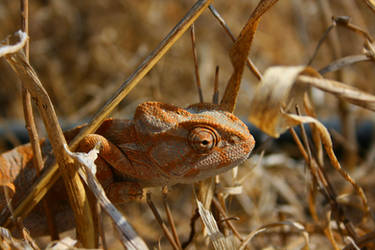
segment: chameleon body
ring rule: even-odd
[[[172,105],[156,102],[146,102],[138,106],[132,120],[116,119],[106,119],[96,133],[86,136],[80,143],[77,151],[88,152],[100,141],[101,147],[98,158],[95,162],[97,166],[97,177],[103,186],[110,200],[115,203],[119,203],[142,197],[142,188],[152,186],[173,185],[177,183],[190,183],[222,173],[238,165],[248,157],[254,146],[255,142],[246,125],[239,119],[231,113],[221,110],[219,106],[211,104],[196,104],[184,109]],[[16,188],[15,200],[21,199],[19,193],[32,184],[36,176],[32,163],[33,154],[30,146],[26,144],[0,155],[0,179],[8,178],[13,182]],[[48,141],[41,140],[42,152],[47,156],[45,166],[49,165],[53,159]],[[64,133],[68,141],[73,138],[82,127]],[[0,207],[4,205],[4,200],[0,200]]]

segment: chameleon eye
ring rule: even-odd
[[[214,131],[211,130],[207,128],[200,127],[196,127],[190,131],[190,133],[188,137],[188,141],[190,145],[193,149],[199,153],[206,153],[213,149],[216,146],[217,142],[217,137]]]

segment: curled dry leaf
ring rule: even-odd
[[[305,92],[308,86],[313,86],[342,98],[354,104],[373,110],[375,110],[375,97],[373,96],[341,83],[324,79],[320,79],[320,75],[316,71],[309,67],[299,66],[293,67],[272,67],[267,70],[260,85],[257,89],[251,105],[249,120],[263,131],[273,137],[277,137],[287,129],[296,125],[304,123],[312,123],[318,130],[324,147],[333,167],[352,185],[361,198],[366,212],[369,212],[369,207],[364,193],[361,187],[359,187],[346,171],[342,168],[333,151],[331,138],[327,129],[317,119],[307,116],[299,116],[289,113],[299,104],[302,108]]]
[[[27,34],[26,33],[19,30],[12,36],[7,37],[7,38],[0,43],[0,57],[5,56],[5,55],[14,53],[22,49],[25,45],[29,38]]]
[[[298,77],[298,82],[310,85],[317,88],[321,90],[335,95],[347,101],[352,104],[374,111],[375,111],[375,96],[372,95],[359,90],[355,88],[342,83],[337,81],[325,79],[321,79],[313,77],[302,75]]]
[[[293,67],[272,67],[267,70],[264,75],[263,78],[256,91],[250,107],[249,121],[266,133],[274,137],[277,137],[287,129],[298,124],[298,123],[284,115],[283,109],[286,112],[294,108],[297,103],[302,107],[304,94],[307,86],[302,84],[295,84],[296,80],[299,75],[310,75],[319,77],[319,75],[316,71],[309,67],[299,66]]]
[[[303,236],[305,241],[305,246],[301,249],[310,249],[309,244],[309,236],[303,225],[297,222],[289,221],[283,221],[281,222],[268,224],[263,226],[249,234],[246,238],[242,243],[239,249],[241,250],[245,249],[248,243],[258,234],[264,232],[273,228],[287,225],[295,228],[300,232],[301,232]]]
[[[273,137],[279,137],[279,135],[289,128],[299,124],[299,122],[288,117],[287,113],[294,109],[296,104],[302,107],[305,92],[307,88],[311,86],[332,94],[345,100],[353,104],[370,110],[375,111],[375,96],[366,93],[355,88],[334,80],[322,79],[319,73],[310,67],[300,66],[284,67],[279,66],[269,68],[265,73],[263,78],[256,91],[250,107],[250,111],[249,120],[263,131]]]
[[[347,181],[352,185],[355,190],[359,195],[362,201],[365,211],[369,213],[369,208],[368,204],[367,199],[363,190],[351,177],[341,166],[335,155],[331,138],[329,133],[327,129],[321,122],[314,118],[307,116],[301,116],[290,114],[285,114],[285,116],[289,118],[290,121],[293,121],[299,124],[306,123],[313,123],[316,127],[320,134],[321,139],[324,147],[331,162],[331,164],[343,177]]]

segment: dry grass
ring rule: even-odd
[[[327,249],[348,247],[351,239],[358,244],[367,243],[368,249],[374,248],[375,226],[372,216],[366,216],[361,200],[352,185],[330,166],[329,157],[320,158],[320,149],[315,147],[316,136],[313,132],[313,138],[308,138],[310,147],[306,147],[306,139],[301,137],[302,145],[298,150],[293,140],[268,143],[264,136],[259,134],[256,149],[252,157],[239,168],[237,176],[227,173],[221,179],[221,184],[216,190],[219,205],[225,200],[225,216],[220,215],[220,208],[213,205],[211,209],[217,222],[227,216],[239,219],[219,223],[219,231],[238,247],[241,243],[232,236],[231,226],[235,228],[243,240],[258,233],[251,241],[252,248],[299,249],[303,247],[307,236],[310,249]],[[69,125],[84,122],[95,113],[144,58],[160,41],[192,5],[194,1],[66,1],[30,1],[30,61],[48,92],[60,119]],[[318,43],[331,23],[330,16],[352,16],[351,22],[373,36],[375,15],[364,1],[305,1],[280,1],[263,16],[251,47],[250,57],[261,72],[275,65],[306,65],[310,60]],[[315,113],[318,120],[328,122],[336,120],[343,130],[331,130],[341,165],[365,191],[371,214],[375,205],[374,143],[373,112],[347,103],[348,99],[342,99],[312,88],[310,94],[312,105],[302,112],[311,115]],[[185,33],[163,58],[118,107],[113,115],[117,117],[131,117],[136,105],[146,100],[155,100],[186,106],[199,101],[195,85],[194,63],[189,32]],[[215,18],[207,11],[195,22],[196,42],[200,79],[205,101],[211,101],[213,90],[216,64],[220,66],[219,91],[221,97],[232,70],[229,54],[232,42]],[[18,145],[14,122],[22,124],[22,101],[17,77],[2,58],[0,64],[0,118],[0,132],[5,136],[1,143],[4,148]],[[341,57],[361,54],[368,37],[337,21],[330,34],[323,42],[311,65],[318,71]],[[122,210],[130,222],[149,247],[171,248],[147,204],[143,202],[127,204]],[[177,185],[169,189],[168,200],[180,241],[185,242],[189,238],[190,225],[196,206],[191,186]],[[371,95],[375,92],[371,79],[375,79],[371,47],[369,42],[367,62],[346,65],[339,71],[325,74],[324,77],[348,84]],[[213,3],[235,35],[239,33],[258,1],[217,1]],[[20,28],[19,1],[0,1],[0,39]],[[235,113],[246,120],[258,81],[246,68]],[[196,224],[196,236],[189,246],[190,249],[205,249],[209,243],[200,233],[202,229],[199,219]],[[152,198],[163,219],[167,221],[159,189],[152,189]],[[109,250],[120,246],[109,222],[105,230]],[[38,238],[38,244],[45,245],[50,241],[48,237]],[[242,193],[227,195],[237,190],[223,187],[241,187]],[[356,134],[367,134],[360,143],[356,141]],[[365,98],[363,106],[371,106],[370,100]],[[360,124],[369,124],[368,128]]]

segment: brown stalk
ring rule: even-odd
[[[310,127],[312,132],[312,140],[315,146],[315,156],[317,159],[318,164],[321,166],[324,164],[323,161],[323,149],[320,134],[318,129],[316,125],[310,123]],[[310,99],[307,94],[304,97],[303,104],[305,111],[309,117],[310,116],[316,118],[317,116]]]
[[[196,208],[194,213],[190,220],[190,233],[188,239],[183,243],[182,244],[182,249],[185,249],[192,241],[195,235],[195,222],[200,218],[200,214],[199,213],[198,208]]]
[[[375,239],[375,231],[372,231],[362,236],[357,239],[356,243],[358,247],[363,247],[368,243],[373,243],[374,245]],[[352,244],[350,244],[343,248],[343,250],[346,250],[353,249],[352,246]]]
[[[149,206],[155,217],[162,229],[165,235],[170,243],[174,249],[182,249],[175,241],[173,237],[166,224],[165,224],[156,208],[151,199],[151,194],[149,193],[147,193],[147,203]]]
[[[333,72],[339,70],[344,67],[361,62],[373,61],[372,60],[374,59],[366,55],[360,54],[358,55],[354,55],[341,58],[332,62],[328,65],[319,70],[318,72],[323,75],[329,72]]]
[[[248,55],[257,27],[259,23],[260,19],[264,13],[272,7],[278,0],[261,0],[255,8],[246,24],[243,28],[238,38],[232,47],[230,53],[230,58],[234,69],[226,87],[223,97],[221,101],[220,106],[225,110],[232,112],[234,111],[238,95],[245,64],[247,60]]]
[[[309,85],[335,95],[341,98],[350,103],[370,110],[375,112],[375,96],[359,90],[355,88],[340,82],[328,79],[322,79],[303,75],[299,75],[297,80],[302,83],[310,84]]]
[[[310,66],[313,62],[317,55],[323,43],[327,38],[331,31],[336,25],[336,23],[334,22],[329,26],[328,27],[323,34],[323,35],[318,42],[318,43],[314,50],[313,54],[309,60],[307,64],[307,66]]]
[[[310,145],[307,136],[306,131],[303,124],[302,123],[298,126],[300,126],[303,142],[304,142],[308,157],[308,161],[306,162],[310,165],[311,164],[312,156]],[[300,110],[298,104],[296,107],[296,113],[299,115],[301,115]]]
[[[339,99],[338,105],[339,115],[341,121],[342,127],[342,133],[347,139],[350,144],[353,145],[353,148],[357,149],[357,143],[355,137],[355,120],[349,106],[343,100]],[[328,37],[328,44],[333,60],[336,60],[342,57],[342,50],[338,33],[335,28]],[[336,26],[340,20],[341,19],[332,19],[333,14],[332,13],[331,7],[329,2],[321,0],[319,0],[318,3],[322,17],[323,25],[328,26],[332,23]],[[344,150],[344,161],[346,166],[350,167],[354,167],[358,159],[357,158],[356,150]],[[342,71],[336,71],[335,74],[337,80],[342,81],[344,80],[344,76]]]
[[[52,147],[56,160],[60,167],[60,172],[62,172],[70,203],[74,212],[75,216],[77,232],[77,237],[83,247],[91,248],[96,247],[96,236],[94,232],[94,225],[91,210],[89,206],[84,187],[75,169],[74,162],[69,155],[65,152],[64,147],[66,141],[58,122],[57,117],[50,99],[47,93],[43,87],[36,73],[26,60],[23,54],[17,52],[17,53],[6,56],[8,63],[10,64],[32,96],[35,100],[44,122]],[[17,217],[20,215],[14,215]]]
[[[96,159],[100,150],[101,144],[99,143],[93,147],[87,154],[83,153],[73,153],[68,149],[66,144],[65,151],[74,159],[77,164],[78,170],[79,175],[89,188],[91,192],[88,193],[90,201],[95,201],[94,207],[98,208],[98,203],[109,216],[118,232],[118,236],[122,245],[127,249],[149,249],[143,240],[143,239],[138,236],[131,226],[116,207],[112,204],[106,195],[103,188],[97,179],[94,173],[93,169],[96,169],[96,166],[94,162]],[[95,215],[98,215],[100,213],[96,211]],[[96,201],[94,198],[95,195]],[[100,223],[96,221],[98,224]]]
[[[191,26],[190,31],[191,40],[192,44],[192,48],[194,63],[194,69],[195,74],[196,82],[199,98],[200,103],[202,103],[204,102],[202,90],[201,86],[201,82],[199,72],[198,59],[196,47],[196,46],[195,27],[194,22]]]
[[[331,244],[333,248],[333,249],[338,250],[340,249],[337,245],[335,238],[332,232],[332,230],[330,226],[331,216],[331,211],[328,211],[326,215],[326,220],[328,223],[327,222],[325,229],[324,227],[324,232]]]
[[[303,147],[297,135],[292,128],[290,131],[300,151],[308,164],[310,170],[314,178],[318,183],[322,183],[324,188],[322,189],[326,192],[322,192],[330,202],[331,207],[333,212],[337,215],[337,220],[343,222],[347,231],[355,241],[358,237],[353,226],[343,213],[343,209],[341,207],[337,202],[337,196],[334,191],[334,189],[328,178],[326,177],[325,173],[321,167],[316,163],[315,159],[309,158],[309,155]],[[355,188],[357,187],[353,183],[349,181]],[[313,204],[310,204],[310,208],[313,207]],[[304,142],[307,146],[308,141]],[[325,230],[326,235],[329,232]],[[316,209],[312,209],[313,213]],[[337,222],[338,226],[341,223]],[[327,235],[328,239],[331,236]],[[317,220],[317,218],[315,212],[315,216]],[[365,208],[367,208],[365,203]],[[327,153],[328,151],[326,146]],[[307,138],[303,140],[307,140]],[[360,192],[361,198],[362,196]]]
[[[331,187],[326,191],[332,190],[330,191],[331,195],[328,197],[333,197],[331,198],[331,202],[333,205],[332,209],[336,210],[336,213],[341,215],[342,216],[343,216],[341,207],[339,207],[339,205],[336,200],[336,196],[333,191],[333,186],[329,183],[329,179],[325,176],[323,177],[326,179],[326,183],[329,184],[327,187]],[[303,124],[300,124],[302,135],[308,155],[308,163],[310,166],[312,157],[310,148],[309,143],[306,132],[304,128]],[[350,222],[345,218],[339,218],[339,220],[343,221],[349,234],[356,239],[357,237],[354,228]],[[296,110],[298,115],[300,115],[300,111],[297,105]],[[324,172],[320,167],[321,172],[324,173]]]
[[[92,119],[88,126],[84,129],[74,138],[70,144],[70,149],[74,151],[81,139],[85,137],[87,134],[94,133],[103,121],[114,109],[152,68],[173,45],[210,4],[211,0],[198,0],[192,7],[186,15],[181,20],[170,32],[138,67],[120,87],[101,109]],[[47,169],[39,179],[38,182],[33,185],[28,195],[18,206],[14,211],[14,215],[25,217],[31,210],[43,197],[47,191],[57,180],[60,176],[57,165],[55,164]]]
[[[220,203],[215,196],[212,201],[215,206],[225,219],[220,221],[227,223],[226,224],[231,230],[236,237],[237,237],[242,243],[244,239],[243,238],[237,230],[230,219],[230,217],[228,217],[224,209]]]
[[[224,29],[226,33],[234,43],[236,40],[235,36],[234,36],[229,27],[219,13],[214,7],[213,5],[210,5],[209,8],[211,12],[218,21],[219,23]],[[246,63],[248,67],[250,70],[258,80],[261,80],[262,79],[262,75],[256,66],[249,57],[248,59],[247,57]]]
[[[163,204],[165,209],[169,224],[170,228],[171,228],[174,240],[179,247],[179,248],[183,248],[181,247],[181,243],[178,236],[174,221],[172,213],[169,205],[167,199],[167,194],[168,190],[166,185],[164,188],[163,186],[163,193],[162,191],[163,197]]]
[[[351,23],[349,17],[335,17],[334,19],[338,25],[340,25],[347,28],[352,31],[362,36],[366,39],[370,41],[370,43],[373,43],[374,40],[368,32],[364,30],[360,27]]]
[[[29,135],[31,147],[32,147],[34,157],[33,158],[33,165],[36,171],[38,177],[43,167],[43,160],[39,142],[39,137],[35,123],[30,92],[22,85],[22,95],[24,115],[27,130]],[[58,240],[59,238],[58,232],[57,232],[55,219],[52,214],[50,208],[48,204],[48,198],[43,200],[42,204],[47,220],[48,229],[52,240]],[[28,20],[29,10],[29,5],[28,0],[21,0],[21,17],[22,29],[28,36],[29,30],[29,24]],[[24,48],[25,53],[26,61],[29,62],[29,39]]]
[[[32,247],[32,249],[39,250],[41,249],[37,246],[37,245],[33,239],[30,235],[26,228],[24,226],[20,218],[17,219],[17,224],[19,228],[22,228],[21,233],[23,238],[28,245]]]
[[[219,88],[218,84],[219,86],[218,80],[219,82],[219,66],[216,66],[215,73],[214,86],[213,97],[212,101],[214,104],[218,104],[219,100]]]
[[[364,0],[364,1],[371,10],[375,13],[375,0]]]
[[[99,218],[99,224],[98,229],[102,244],[102,246],[103,250],[107,250],[109,249],[108,247],[106,238],[104,228],[104,216],[105,216],[104,212],[101,208],[99,202],[97,202],[97,209],[100,211],[98,212]]]

